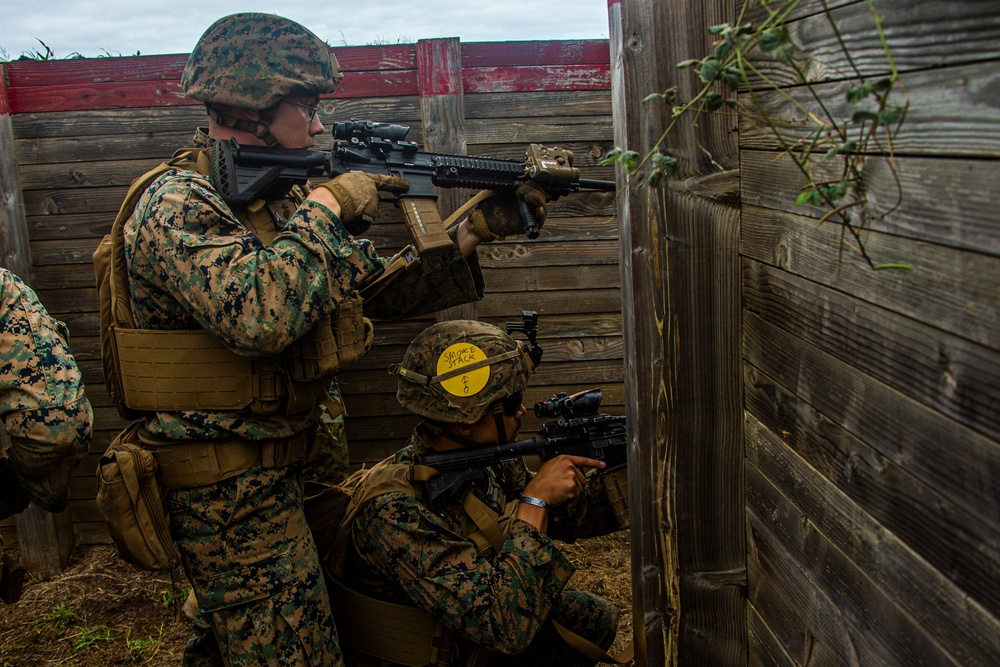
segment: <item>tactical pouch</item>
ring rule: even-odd
[[[373,328],[370,321],[363,316],[362,297],[353,293],[344,297],[327,321],[317,326],[306,335],[288,347],[285,354],[286,362],[292,379],[299,382],[306,382],[333,375],[365,355],[373,342]]]
[[[141,422],[131,425],[114,440],[100,460],[97,470],[98,483],[97,504],[122,559],[142,569],[153,571],[171,569],[179,563],[179,550],[170,533],[168,512],[158,474],[158,466],[153,454],[139,444],[138,431],[141,427]]]

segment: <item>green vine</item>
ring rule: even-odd
[[[826,1],[822,0],[824,14],[854,75],[856,85],[847,92],[847,102],[859,106],[849,119],[837,119],[809,80],[802,62],[807,56],[792,43],[785,21],[805,0],[744,0],[737,22],[713,26],[707,31],[715,38],[712,53],[700,59],[690,59],[677,64],[677,69],[692,69],[703,86],[690,100],[680,101],[677,86],[647,96],[642,103],[661,103],[670,107],[670,121],[652,148],[642,158],[637,152],[614,147],[601,163],[620,165],[630,183],[641,176],[641,185],[660,188],[679,169],[679,159],[667,150],[667,140],[683,119],[693,115],[695,124],[704,113],[754,114],[761,118],[785,156],[791,159],[803,176],[804,183],[795,203],[827,209],[820,221],[836,220],[842,224],[841,249],[848,246],[860,254],[872,269],[910,269],[907,264],[876,264],[866,250],[863,233],[871,216],[861,176],[867,154],[886,155],[897,193],[897,201],[883,216],[898,208],[902,195],[893,146],[907,113],[909,103],[883,29],[884,18],[878,15],[871,0],[866,0],[889,67],[889,75],[875,78],[865,76],[856,63]],[[808,109],[753,64],[750,54],[763,52],[787,66],[815,104],[815,110]],[[765,110],[759,96],[765,91],[779,94],[800,116],[801,126],[809,128],[804,136],[794,141],[786,137]],[[769,14],[758,26],[744,19],[751,4],[760,4]],[[838,177],[824,177],[831,160],[839,161]],[[733,99],[722,92],[735,93],[743,88],[750,103]],[[893,93],[898,91],[903,103],[895,103]]]

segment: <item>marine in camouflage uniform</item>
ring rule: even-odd
[[[48,314],[32,290],[8,270],[0,268],[0,417],[11,446],[0,453],[0,519],[22,511],[30,501],[49,512],[60,512],[66,508],[70,481],[75,469],[88,450],[92,425],[92,408],[85,394],[81,375],[68,345],[68,331],[65,325]]]
[[[357,238],[377,212],[377,189],[398,192],[408,186],[404,180],[350,173],[306,191],[292,191],[284,201],[256,202],[243,211],[227,206],[205,174],[176,167],[156,178],[140,197],[124,229],[131,307],[139,329],[204,329],[238,355],[252,358],[282,354],[334,313],[346,298],[387,266],[369,241]],[[200,607],[195,636],[185,651],[185,664],[274,665],[339,665],[342,659],[316,549],[303,517],[301,465],[257,466],[216,483],[168,491],[171,528]],[[238,14],[222,18],[207,30],[190,56],[181,82],[187,95],[206,103],[212,124],[195,134],[194,147],[210,148],[213,139],[238,138],[242,143],[307,148],[324,128],[314,111],[320,95],[334,91],[340,74],[326,44],[299,24],[270,14]],[[428,259],[364,304],[365,313],[382,319],[416,316],[483,297],[483,281],[474,250],[478,243],[515,231],[509,216],[478,228],[463,224],[449,231],[456,243],[454,251]],[[169,446],[193,442],[283,442],[337,419],[311,402],[293,410],[291,394],[286,409],[274,411],[158,410],[145,417],[143,436],[147,444]],[[274,222],[268,230],[250,229],[249,218],[268,209]],[[516,212],[516,200],[495,205]]]
[[[470,536],[477,527],[463,507],[464,490],[430,503],[421,486],[378,494],[363,504],[350,526],[353,548],[349,553],[343,581],[357,591],[377,599],[421,608],[456,633],[458,650],[452,664],[529,665],[591,665],[595,662],[578,654],[559,637],[551,621],[556,621],[605,650],[616,635],[618,612],[610,600],[566,586],[575,569],[552,540],[574,541],[578,537],[610,533],[619,527],[597,486],[588,483],[579,467],[600,467],[600,462],[580,457],[559,457],[546,462],[533,477],[520,460],[491,467],[485,481],[472,484],[472,493],[495,513],[506,538],[498,553],[480,547]],[[525,409],[520,402],[532,362],[523,356],[517,343],[501,330],[478,321],[458,321],[436,324],[417,337],[395,371],[399,377],[398,397],[402,405],[424,418],[405,447],[394,456],[392,463],[411,466],[417,455],[449,448],[512,442]],[[382,665],[389,664],[345,647],[348,665]],[[453,366],[448,359],[461,359],[459,370],[487,358],[493,362],[453,378],[444,377]],[[560,517],[548,517],[549,510],[529,504],[538,497],[551,508],[566,506],[570,511]]]

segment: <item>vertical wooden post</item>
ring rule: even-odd
[[[16,154],[11,116],[11,108],[6,80],[6,66],[0,64],[0,265],[15,273],[27,284],[32,284],[32,266],[26,219]],[[27,569],[42,574],[51,575],[62,571],[73,545],[74,539],[71,515],[68,509],[58,514],[52,514],[32,504],[26,510],[15,517],[21,561]],[[9,444],[4,433],[0,445],[6,448]]]
[[[425,151],[463,155],[467,153],[465,124],[461,45],[458,37],[417,41],[418,82],[424,138]],[[438,207],[443,217],[447,217],[467,200],[468,194],[463,188],[439,189]],[[441,311],[438,315],[439,321],[458,319],[476,319],[476,303],[468,303]]]
[[[29,284],[31,280],[31,264],[25,215],[11,120],[11,108],[6,80],[7,65],[0,64],[0,265],[16,274]]]
[[[702,116],[697,127],[683,123],[660,148],[680,158],[680,170],[661,188],[644,188],[641,176],[633,177],[619,203],[627,419],[630,433],[630,480],[637,663],[648,665],[745,665],[747,660],[745,607],[746,589],[742,425],[738,161],[735,121]],[[641,103],[646,96],[677,86],[680,100],[690,100],[700,86],[689,70],[676,70],[676,63],[712,52],[707,27],[735,19],[732,0],[609,0],[615,145],[646,155],[657,143],[671,118],[670,106]]]

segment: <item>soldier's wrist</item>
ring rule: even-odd
[[[526,504],[541,508],[547,512],[551,511],[552,507],[550,504],[536,497],[526,495],[522,495],[519,499],[520,503]]]

